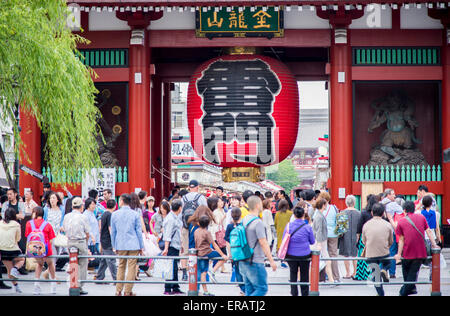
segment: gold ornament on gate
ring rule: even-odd
[[[111,112],[112,110],[112,114],[115,115],[119,115],[121,112],[121,108],[118,106],[113,106]]]
[[[225,182],[235,182],[242,181],[255,182],[259,182],[264,180],[264,175],[260,167],[233,167],[229,168],[222,168],[222,180]]]
[[[120,134],[122,131],[122,127],[119,125],[117,124],[113,126],[112,130],[114,134]]]
[[[230,47],[226,49],[226,52],[230,55],[253,55],[259,53],[259,50],[255,47],[235,46],[237,47]]]

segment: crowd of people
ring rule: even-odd
[[[223,187],[217,187],[214,194],[208,197],[199,192],[199,183],[193,179],[185,190],[175,186],[170,196],[162,199],[157,207],[155,198],[145,192],[122,194],[116,203],[109,188],[101,192],[91,190],[87,199],[75,197],[65,188],[66,193],[52,191],[48,184],[44,189],[44,194],[38,204],[29,190],[22,199],[13,187],[1,198],[0,247],[1,260],[17,294],[22,292],[17,280],[20,276],[28,273],[26,267],[33,265],[35,279],[33,295],[43,293],[39,281],[42,275],[50,280],[50,293],[56,293],[56,271],[62,271],[69,259],[50,257],[67,253],[67,249],[75,247],[80,256],[97,255],[116,255],[120,258],[79,258],[79,280],[87,280],[88,269],[92,267],[97,281],[105,280],[107,268],[114,281],[139,281],[140,272],[151,277],[156,264],[154,260],[139,260],[139,256],[157,252],[161,256],[187,257],[189,249],[196,249],[198,257],[198,276],[204,296],[214,295],[208,289],[208,282],[216,282],[217,271],[232,272],[231,281],[239,281],[240,294],[244,296],[263,296],[268,292],[267,269],[277,270],[276,260],[285,238],[290,237],[280,267],[289,269],[289,282],[309,283],[311,250],[320,251],[320,281],[333,285],[342,283],[337,260],[325,260],[340,256],[366,259],[345,260],[345,274],[342,279],[366,280],[375,276],[378,268],[383,282],[396,277],[396,266],[401,264],[404,281],[417,281],[418,272],[427,257],[426,244],[437,248],[440,244],[440,213],[433,195],[424,184],[418,188],[416,202],[408,201],[390,189],[379,195],[369,195],[364,210],[356,209],[356,197],[352,195],[345,197],[346,209],[340,210],[333,204],[327,191],[299,190],[292,201],[284,191],[262,193],[249,191],[226,196]],[[187,260],[172,259],[171,277],[164,286],[163,295],[179,295],[183,293],[178,282],[178,273],[181,269],[181,280],[188,281]],[[233,233],[241,224],[245,231],[246,241],[251,249],[251,256],[243,261],[232,257]],[[28,256],[27,238],[36,231],[45,237],[45,255],[34,258]],[[116,282],[116,296],[134,296],[133,283]],[[401,288],[400,295],[410,295],[418,292],[414,284],[407,284]],[[299,291],[302,296],[309,296],[309,285],[302,284]],[[385,295],[381,281],[375,285],[377,295]],[[299,296],[298,285],[291,284],[291,295]],[[0,289],[12,289],[8,285],[0,280]],[[80,282],[80,295],[88,294]],[[226,262],[231,262],[232,271],[227,271]]]

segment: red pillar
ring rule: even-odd
[[[441,249],[439,248],[437,249],[433,249],[431,250],[432,260],[432,281],[431,296],[442,296],[441,290],[441,286],[440,282],[441,276],[440,260]]]
[[[168,197],[171,192],[171,129],[171,88],[172,84],[167,82],[164,85],[163,113],[163,168],[164,172],[163,185],[163,196]]]
[[[349,31],[347,27],[335,27],[332,30],[332,42],[330,50],[330,133],[330,151],[331,185],[330,190],[332,203],[336,205],[341,209],[345,209],[345,198],[339,198],[339,190],[345,190],[345,196],[352,193],[353,146],[353,115],[352,92],[351,63],[351,51],[349,35]],[[346,33],[346,43],[337,43],[336,39],[339,32]]]
[[[310,281],[310,290],[309,295],[312,296],[319,296],[319,278],[320,270],[319,272],[320,258],[320,251],[314,250],[311,253],[311,260]]]
[[[27,155],[27,157],[21,154],[20,159],[20,164],[24,165],[40,173],[41,173],[41,131],[34,116],[28,112],[22,111],[21,109],[20,116],[20,125],[22,129],[20,133],[25,151]],[[20,170],[19,178],[20,180],[19,187],[20,185],[20,190],[19,194],[23,196],[25,187],[32,190],[34,194],[34,200],[38,203],[42,185],[40,180]]]
[[[162,167],[163,157],[162,151],[163,135],[162,128],[163,124],[162,107],[162,94],[163,88],[161,80],[159,76],[154,76],[152,82],[152,103],[151,134],[151,154],[152,176],[154,179],[154,189],[152,190],[152,194],[155,198],[157,203],[159,204],[162,197],[163,187]]]
[[[352,193],[353,157],[353,114],[352,91],[352,78],[351,74],[352,66],[352,57],[349,26],[353,19],[357,19],[363,16],[365,10],[346,10],[344,6],[339,6],[337,10],[317,10],[317,15],[321,18],[328,19],[331,26],[330,69],[330,129],[329,133],[330,161],[331,176],[329,181],[332,203],[336,205],[341,209],[345,209],[345,196]],[[339,190],[345,191],[343,198],[339,198]]]
[[[450,27],[450,23],[444,30],[444,40],[441,53],[442,59],[443,76],[441,89],[442,93],[442,149],[444,153],[447,152],[446,157],[450,160],[450,46],[447,37],[447,31]],[[442,224],[447,225],[450,218],[450,161],[445,162],[443,159],[442,177],[444,184],[444,188],[442,204]]]
[[[150,187],[150,109],[151,105],[150,100],[150,50],[148,46],[148,33],[144,27],[144,38],[139,42],[130,42],[129,53],[129,98],[128,145],[129,150],[128,159],[129,181],[129,191],[134,192],[137,187],[148,192]],[[132,38],[139,38],[138,30],[136,29],[132,31]]]

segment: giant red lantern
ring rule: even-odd
[[[246,55],[227,55],[215,58],[204,63],[197,68],[189,83],[187,107],[188,119],[188,125],[194,150],[204,161],[223,167],[253,167],[266,166],[280,162],[290,154],[295,146],[298,130],[299,108],[299,100],[297,82],[287,67],[279,61],[269,57],[258,55],[244,54]]]

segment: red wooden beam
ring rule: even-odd
[[[200,64],[201,63],[158,63],[155,67],[159,76],[163,77],[163,81],[170,82],[187,82]],[[310,78],[316,80],[325,80],[329,77],[325,73],[325,62],[288,62],[285,63],[295,77],[299,80],[307,80],[304,78]]]
[[[438,66],[354,66],[352,69],[352,79],[355,80],[442,80],[442,67]]]
[[[94,82],[124,82],[129,81],[129,68],[94,68],[93,70],[95,71],[98,76],[98,78],[94,78]]]
[[[295,30],[287,29],[284,33],[284,37],[280,38],[273,38],[269,40],[266,38],[216,38],[212,39],[202,38],[197,38],[195,34],[195,30],[149,30],[150,47],[172,47],[176,48],[197,47],[223,47],[244,46],[267,47],[330,47],[330,30],[326,29],[302,30]]]
[[[442,35],[443,31],[439,29],[416,29],[412,30],[402,29],[351,29],[351,45],[354,46],[428,46],[442,46]]]
[[[112,48],[129,48],[130,35],[130,31],[86,31],[82,32],[75,32],[75,34],[79,35],[84,38],[88,39],[90,42],[86,44],[79,43],[77,47],[79,49],[89,49]]]
[[[330,30],[322,29],[313,29],[309,30],[305,29],[298,30],[286,29],[284,38],[272,38],[270,41],[265,38],[215,38],[212,40],[205,38],[197,38],[195,35],[195,30],[149,30],[150,47],[208,47],[237,46],[241,45],[248,46],[275,47],[273,46],[296,47],[329,47],[331,43],[330,40]],[[443,30],[399,30],[375,30],[369,29],[365,30],[351,29],[351,46],[418,46],[418,42],[422,46],[442,46]],[[129,43],[130,31],[87,31],[75,33],[89,40],[90,44],[79,44],[77,49],[121,48],[129,48]]]

